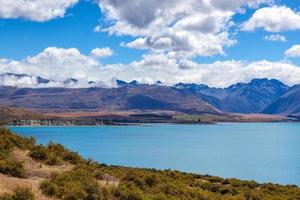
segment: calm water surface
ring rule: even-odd
[[[151,124],[140,126],[130,126],[78,127],[11,127],[12,130],[26,137],[32,136],[36,137],[38,143],[46,144],[50,141],[61,143],[73,150],[77,151],[86,158],[90,158],[104,163],[117,165],[164,169],[175,169],[184,171],[215,175],[225,177],[233,177],[254,180],[261,182],[272,182],[284,184],[295,184],[300,185],[300,124],[294,123],[226,123],[215,125],[183,125]]]

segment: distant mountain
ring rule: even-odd
[[[116,82],[117,86],[120,87],[135,87],[141,85],[135,80],[134,80],[130,82],[129,83],[122,80],[117,79]]]
[[[73,78],[68,78],[70,79],[65,80],[63,83],[65,87],[74,87],[78,84],[78,80]]]
[[[7,77],[19,79],[27,77],[31,77],[25,74],[21,74],[7,73],[2,73],[4,74],[0,74],[0,77],[3,78],[9,78]]]
[[[221,100],[224,96],[228,95],[227,94],[225,90],[220,88],[211,88],[208,86],[204,84],[198,84],[190,83],[192,84],[186,83],[188,84],[182,83],[178,83],[180,84],[177,84],[173,87],[179,90],[184,91],[187,93],[191,93],[195,95],[205,101],[209,103],[218,109],[221,110],[223,109],[223,106]]]
[[[34,87],[32,86],[37,87],[41,85],[44,85],[54,82],[47,79],[45,79],[39,76],[32,76],[25,74],[6,73],[2,73],[4,74],[0,74],[0,85],[5,86],[18,86],[22,85],[23,87],[27,87],[29,86]]]
[[[262,111],[262,113],[271,114],[291,115],[300,116],[300,85],[296,85],[288,90],[287,92],[274,102]]]
[[[40,108],[52,107],[73,108],[104,108],[104,105],[109,108],[128,109],[156,109],[173,110],[187,112],[204,112],[208,111],[216,112],[220,111],[224,112],[241,113],[259,113],[275,101],[287,91],[290,87],[277,80],[261,79],[255,79],[248,83],[238,83],[226,88],[216,88],[210,87],[204,84],[184,83],[179,83],[173,86],[163,86],[163,82],[159,81],[151,85],[147,84],[142,84],[135,80],[128,82],[121,80],[116,80],[116,88],[106,88],[101,82],[92,80],[86,81],[78,80],[74,78],[70,78],[60,82],[46,79],[39,76],[33,76],[22,74],[5,73],[0,75],[0,85],[5,86],[20,87],[22,88],[16,88],[2,87],[7,89],[0,93],[0,104],[3,102],[7,103],[32,107],[31,102],[36,102],[36,106]],[[53,100],[53,104],[44,99],[46,95],[39,94],[42,92],[49,93],[48,95],[63,95],[66,101],[58,105],[59,99]],[[32,95],[30,101],[26,93]],[[81,99],[86,96],[91,99]],[[29,103],[24,101],[28,98]],[[37,88],[31,90],[26,88]],[[45,103],[42,106],[41,102]]]
[[[289,88],[288,86],[277,80],[259,79],[253,79],[250,83],[246,84],[239,83],[228,88],[226,90],[228,94],[225,98],[222,99],[223,109],[222,110],[229,112],[252,113],[256,113],[261,111],[286,92]]]
[[[160,110],[175,111],[192,114],[207,113],[220,113],[220,111],[201,99],[195,95],[186,93],[169,87],[154,85],[139,85],[135,87],[103,88],[27,88],[5,87],[0,87],[0,104],[9,105],[14,105],[26,108],[45,109],[90,109],[113,110]]]
[[[43,77],[37,76],[36,79],[38,84],[47,84],[51,81],[50,80],[42,78]]]
[[[187,84],[179,84],[175,85],[176,88],[186,90],[196,95],[222,111],[226,112],[247,113],[257,113],[261,111],[286,92],[290,87],[277,80],[261,79],[255,79],[248,83],[239,83],[223,89],[219,88],[211,88],[205,85]]]

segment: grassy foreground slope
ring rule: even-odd
[[[43,200],[59,199],[72,200],[194,200],[230,200],[295,200],[300,199],[300,188],[292,185],[283,186],[275,184],[259,184],[253,181],[243,181],[236,179],[226,179],[205,175],[200,175],[167,170],[162,171],[151,169],[141,169],[109,166],[84,159],[76,153],[65,149],[62,145],[50,143],[46,146],[36,145],[34,138],[23,138],[4,128],[0,128],[0,200],[30,200],[34,199]]]

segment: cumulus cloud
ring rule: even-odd
[[[230,0],[226,1],[220,0],[155,0],[151,1],[143,0],[100,0],[99,5],[105,15],[105,19],[110,22],[109,26],[105,28],[97,26],[94,31],[105,31],[110,34],[123,35],[128,35],[138,37],[135,40],[123,45],[132,48],[145,49],[149,49],[153,51],[163,51],[168,54],[181,57],[204,56],[211,56],[217,54],[224,54],[224,47],[230,47],[237,42],[229,35],[229,30],[234,24],[231,17],[238,12],[242,12],[244,7],[255,7],[263,3],[269,3],[271,0]]]
[[[97,58],[102,58],[109,57],[113,55],[113,50],[108,47],[104,47],[106,48],[97,48],[92,50],[90,54],[91,54],[92,57]]]
[[[252,17],[247,21],[243,24],[242,29],[245,31],[253,31],[261,28],[267,31],[272,32],[278,32],[294,30],[300,29],[300,13],[294,11],[290,8],[285,6],[273,6],[271,7],[266,7],[256,10]]]
[[[136,80],[141,83],[154,84],[157,80],[161,81],[166,85],[172,85],[179,82],[190,83],[202,83],[217,87],[225,87],[238,82],[247,82],[254,78],[273,78],[278,79],[290,85],[296,84],[300,84],[300,68],[290,63],[282,62],[272,62],[263,60],[255,62],[249,62],[232,60],[226,61],[219,61],[211,63],[197,63],[188,59],[179,60],[171,55],[167,55],[162,53],[155,53],[144,55],[141,60],[135,61],[128,64],[120,64],[104,65],[97,59],[89,55],[84,55],[76,49],[63,49],[51,47],[36,55],[28,57],[22,60],[0,59],[0,74],[9,72],[19,74],[26,74],[30,76],[20,81],[16,79],[5,80],[1,82],[2,84],[11,85],[22,87],[54,87],[61,86],[64,81],[71,78],[78,80],[72,87],[90,87],[89,82],[93,82],[93,86],[106,87],[116,87],[116,79],[120,79],[126,81]],[[37,84],[37,79],[32,77],[40,76],[52,81],[49,83]]]
[[[216,54],[224,54],[223,46],[230,46],[234,45],[237,41],[228,39],[228,33],[224,32],[216,35],[212,34],[208,34],[196,33],[191,35],[188,31],[174,32],[173,31],[167,33],[156,36],[140,38],[137,39],[132,42],[126,44],[125,46],[132,48],[143,49],[150,49],[158,51],[166,51],[170,54],[174,55],[176,57],[191,57],[197,55],[206,56],[210,56]]]
[[[13,75],[8,73],[6,74],[0,74],[0,85],[11,86],[15,86],[15,87],[19,86],[28,87],[36,87],[40,86],[38,84],[37,78],[35,77],[24,75]]]
[[[59,17],[63,17],[65,14],[67,9],[76,4],[79,0],[48,0],[50,1],[42,0],[0,0],[0,18],[12,18],[10,19],[19,18],[23,18],[35,21],[41,22],[50,20]]]
[[[19,74],[25,74],[33,76],[40,76],[47,79],[52,80],[59,82],[62,82],[70,78],[74,78],[86,83],[89,81],[98,80],[99,78],[97,73],[101,67],[101,65],[99,62],[99,57],[95,57],[91,55],[83,55],[78,49],[74,48],[65,49],[61,48],[53,47],[49,47],[44,50],[40,53],[34,56],[29,56],[24,59],[19,61],[6,59],[0,59],[0,73],[5,73],[9,72]]]
[[[287,41],[285,37],[285,36],[278,34],[271,34],[273,35],[268,35],[264,37],[264,40],[276,42],[277,41],[282,42],[286,42]]]
[[[50,65],[53,67],[58,67],[63,66],[70,67],[75,66],[80,66],[84,65],[93,66],[97,65],[97,61],[93,59],[94,58],[88,56],[82,55],[78,49],[74,48],[65,49],[61,48],[54,47],[51,47],[47,48],[42,52],[34,56],[29,56],[25,59],[28,64],[37,65],[42,65],[46,66]]]
[[[285,51],[285,55],[288,57],[300,57],[300,45],[295,45]]]

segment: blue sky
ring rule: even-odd
[[[34,76],[39,75],[35,69],[40,69],[42,75],[50,79],[55,79],[54,72],[48,69],[54,69],[62,73],[61,80],[71,76],[81,80],[93,79],[98,71],[100,76],[108,77],[112,80],[120,77],[128,81],[135,79],[141,82],[153,82],[159,79],[169,84],[181,81],[203,83],[222,87],[230,84],[234,81],[248,81],[252,78],[258,77],[277,78],[288,84],[297,84],[300,79],[296,78],[300,63],[300,50],[296,49],[300,42],[300,14],[300,2],[292,0],[285,1],[255,0],[229,0],[226,4],[220,0],[209,0],[209,5],[199,4],[198,10],[193,10],[192,6],[183,7],[184,3],[192,5],[194,0],[181,1],[175,0],[174,8],[167,4],[171,0],[161,1],[155,0],[152,4],[162,4],[157,7],[146,1],[140,0],[101,0],[97,1],[73,0],[66,0],[64,5],[61,0],[55,0],[52,5],[45,5],[36,0],[32,1],[37,10],[30,10],[25,6],[20,10],[20,5],[11,4],[9,8],[1,10],[1,4],[6,0],[0,0],[0,56],[3,60],[0,64],[0,72],[26,73]],[[234,69],[239,67],[239,77],[235,77],[228,81],[228,76],[217,78],[222,72],[211,73],[206,70],[214,71],[215,62],[222,62],[219,65],[234,65]],[[108,48],[112,51],[108,56],[98,55],[96,59],[90,52],[94,49]],[[263,38],[270,35],[281,37],[286,41],[271,41]],[[76,62],[81,62],[73,73],[65,73],[72,69],[64,63],[73,63],[76,68]],[[277,66],[281,64],[288,66],[289,74]],[[50,47],[56,47],[50,52],[51,58],[44,51]],[[265,69],[258,73],[255,67],[263,65]],[[200,6],[206,6],[211,12],[202,11]],[[68,56],[67,60],[58,64],[59,59]],[[175,80],[169,81],[167,69]],[[107,84],[108,80],[99,79],[98,81]],[[264,19],[271,15],[275,20]],[[87,65],[86,70],[78,67]],[[223,71],[218,65],[215,69]],[[248,71],[242,71],[247,68],[253,67]],[[52,9],[58,12],[48,13]],[[99,25],[99,31],[93,31]],[[80,72],[84,71],[85,75],[81,76]],[[200,74],[195,78],[195,73]],[[78,51],[67,51],[71,49]],[[158,74],[160,69],[162,75]]]
[[[36,22],[24,19],[1,19],[0,34],[0,56],[13,59],[22,59],[29,55],[34,55],[40,52],[50,46],[54,46],[62,48],[78,48],[83,53],[87,53],[97,47],[107,46],[113,48],[116,54],[110,58],[104,60],[103,62],[111,63],[120,62],[128,62],[134,59],[139,59],[142,53],[143,52],[121,47],[120,43],[131,39],[127,37],[110,36],[106,33],[97,33],[92,30],[99,24],[99,21],[102,17],[102,16],[99,6],[95,3],[85,1],[81,1],[73,7],[68,9],[65,17],[43,22]]]

